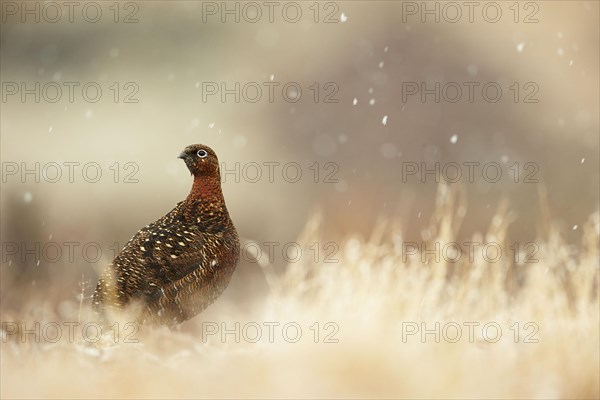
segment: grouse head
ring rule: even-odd
[[[214,151],[209,146],[198,144],[188,145],[177,157],[183,159],[192,175],[197,176],[207,176],[214,175],[219,173],[219,166],[218,159]]]

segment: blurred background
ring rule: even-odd
[[[495,22],[496,8],[479,2],[469,21],[469,9],[459,3],[461,15],[444,3],[427,3],[434,14],[424,13],[424,3],[371,1],[277,3],[271,14],[263,3],[149,1],[113,3],[76,3],[71,14],[65,3],[3,2],[0,31],[2,97],[0,122],[2,171],[1,211],[2,259],[0,290],[2,312],[17,313],[24,303],[46,298],[58,307],[77,307],[74,295],[82,278],[93,288],[99,272],[139,228],[162,216],[186,196],[192,182],[184,163],[175,158],[187,144],[206,143],[219,154],[228,209],[241,237],[246,241],[287,243],[295,241],[313,214],[323,215],[323,245],[350,236],[368,237],[379,217],[401,226],[404,241],[427,241],[438,185],[433,175],[402,175],[406,166],[462,165],[463,177],[451,185],[459,189],[465,206],[457,238],[468,238],[486,228],[502,203],[512,211],[508,242],[538,240],[543,224],[557,225],[576,254],[582,225],[598,207],[598,3],[593,1],[495,2],[501,13]],[[480,166],[470,182],[466,163],[497,163],[503,176],[494,184],[483,178]],[[239,274],[253,274],[253,263],[243,258]],[[276,271],[286,266],[279,249],[272,261]],[[235,286],[251,295],[258,294],[245,281]],[[497,101],[490,101],[497,86],[503,91]],[[421,96],[421,84],[437,93]],[[56,247],[47,243],[56,243],[63,255],[54,263]],[[262,97],[254,102],[256,86],[262,89]],[[472,102],[465,81],[474,86]],[[456,85],[463,90],[456,102]],[[268,84],[275,88],[270,102]],[[74,165],[71,183],[68,165]],[[102,176],[94,183],[98,166]],[[257,164],[262,177],[255,180]],[[62,174],[57,180],[55,162]],[[23,169],[35,171],[22,176]]]

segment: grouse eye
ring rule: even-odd
[[[207,157],[208,153],[205,150],[201,149],[202,150],[198,150],[197,155],[199,158],[203,158]]]

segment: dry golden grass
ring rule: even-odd
[[[402,262],[402,228],[381,220],[368,238],[350,237],[340,243],[339,263],[315,263],[310,256],[290,265],[282,275],[262,266],[270,288],[265,300],[248,312],[242,312],[225,297],[179,330],[147,329],[136,334],[141,343],[87,344],[81,338],[72,343],[64,338],[57,343],[19,342],[10,336],[2,346],[2,378],[1,393],[3,398],[123,398],[273,397],[298,398],[312,397],[477,398],[599,398],[599,331],[598,262],[599,216],[596,212],[583,227],[583,240],[576,253],[562,241],[559,230],[551,226],[539,237],[538,263],[515,265],[506,256],[499,262],[422,263],[417,257]],[[441,187],[437,213],[431,217],[430,242],[452,242],[464,210],[453,193]],[[256,344],[242,338],[237,344],[233,336],[203,335],[206,322],[225,323],[228,328],[256,321],[262,328],[263,338]],[[460,325],[464,335],[454,344],[442,336],[438,344],[431,333],[422,340],[419,334],[402,338],[409,323],[433,329],[438,321],[441,327]],[[499,209],[488,231],[476,240],[503,242],[512,217],[505,205]],[[308,244],[319,240],[323,219],[316,214],[297,241]],[[302,336],[296,344],[285,341],[279,327],[293,321],[302,328]],[[481,326],[492,321],[502,328],[502,336],[494,343],[482,336]],[[52,321],[52,306],[46,305],[46,312],[37,312],[19,320]],[[272,343],[268,343],[266,322],[278,322]],[[340,328],[333,336],[338,343],[326,343],[325,337],[335,325]],[[470,341],[464,323],[479,323]],[[313,323],[319,322],[319,338],[315,344]],[[519,323],[520,336],[514,341],[515,323]]]

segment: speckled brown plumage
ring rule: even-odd
[[[179,157],[183,159],[194,178],[192,189],[188,197],[165,216],[141,229],[127,244],[101,276],[93,297],[92,308],[104,322],[111,311],[120,311],[125,308],[137,310],[134,316],[138,322],[154,324],[171,325],[180,323],[196,315],[213,302],[227,286],[239,258],[239,241],[237,233],[226,208],[221,188],[218,159],[213,150],[203,145],[197,144],[186,147]]]

